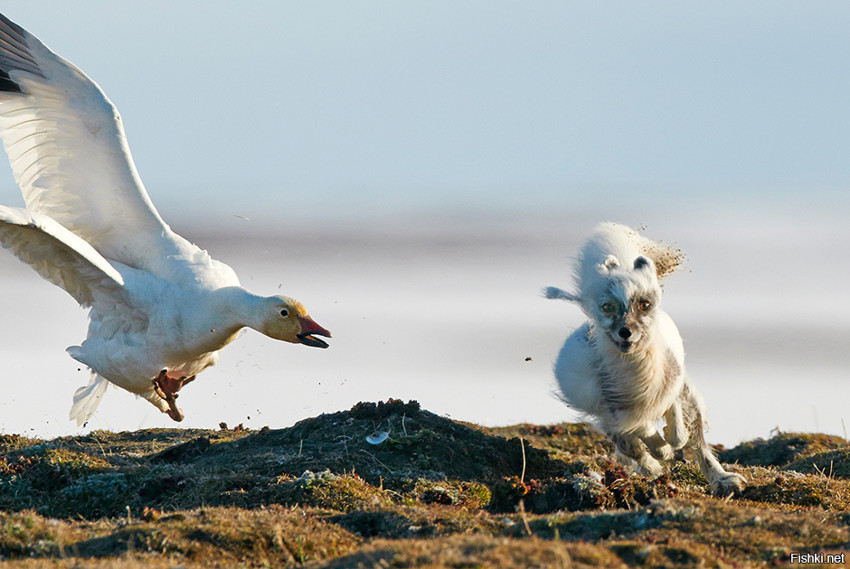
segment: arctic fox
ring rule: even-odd
[[[747,481],[740,475],[724,470],[704,440],[705,410],[703,399],[686,374],[682,339],[674,322],[660,307],[662,291],[659,281],[677,269],[683,257],[679,250],[646,238],[626,226],[602,222],[581,248],[576,265],[576,294],[553,287],[545,289],[546,297],[578,302],[589,320],[568,337],[557,359],[555,373],[563,400],[570,406],[596,418],[599,426],[613,441],[619,454],[635,461],[642,474],[657,478],[664,470],[659,460],[670,460],[680,448],[693,453],[715,496],[726,496],[742,491]],[[665,418],[664,437],[659,434],[654,423]]]

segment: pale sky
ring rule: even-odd
[[[771,201],[806,193],[828,208],[850,187],[850,5],[843,2],[672,2],[338,1],[300,2],[148,1],[143,3],[52,0],[9,4],[6,14],[95,79],[120,109],[141,175],[159,208],[210,208],[241,215],[338,215],[421,209],[575,209],[578,204],[684,197],[696,204],[754,196]],[[19,200],[3,165],[0,203]]]

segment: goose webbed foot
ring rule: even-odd
[[[175,422],[180,422],[184,419],[185,415],[176,405],[177,393],[184,385],[194,380],[195,376],[175,378],[169,376],[167,370],[163,369],[153,380],[153,386],[155,393],[163,399],[167,403],[168,407],[167,413]]]

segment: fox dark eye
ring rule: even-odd
[[[601,308],[602,312],[608,314],[614,312],[615,308],[614,304],[610,302],[607,302],[602,304],[600,308]]]
[[[286,317],[290,314],[289,313],[287,309],[283,309],[280,311],[280,315],[284,317]]]
[[[652,305],[650,301],[646,300],[640,300],[638,303],[638,308],[642,311],[646,311],[650,309]]]

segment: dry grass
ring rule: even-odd
[[[448,567],[753,567],[786,563],[790,552],[829,552],[847,549],[850,542],[850,483],[847,446],[840,440],[820,435],[780,434],[768,441],[754,441],[723,453],[748,465],[730,466],[750,479],[750,486],[738,500],[718,500],[707,495],[705,481],[693,464],[677,463],[658,481],[632,475],[611,459],[609,442],[582,425],[518,426],[490,430],[445,419],[419,409],[415,403],[392,401],[308,419],[288,429],[252,431],[149,430],[130,433],[99,433],[44,442],[6,434],[0,441],[0,567],[66,568],[99,567],[309,567],[313,568]],[[377,431],[389,432],[388,439],[376,446],[366,439]]]

